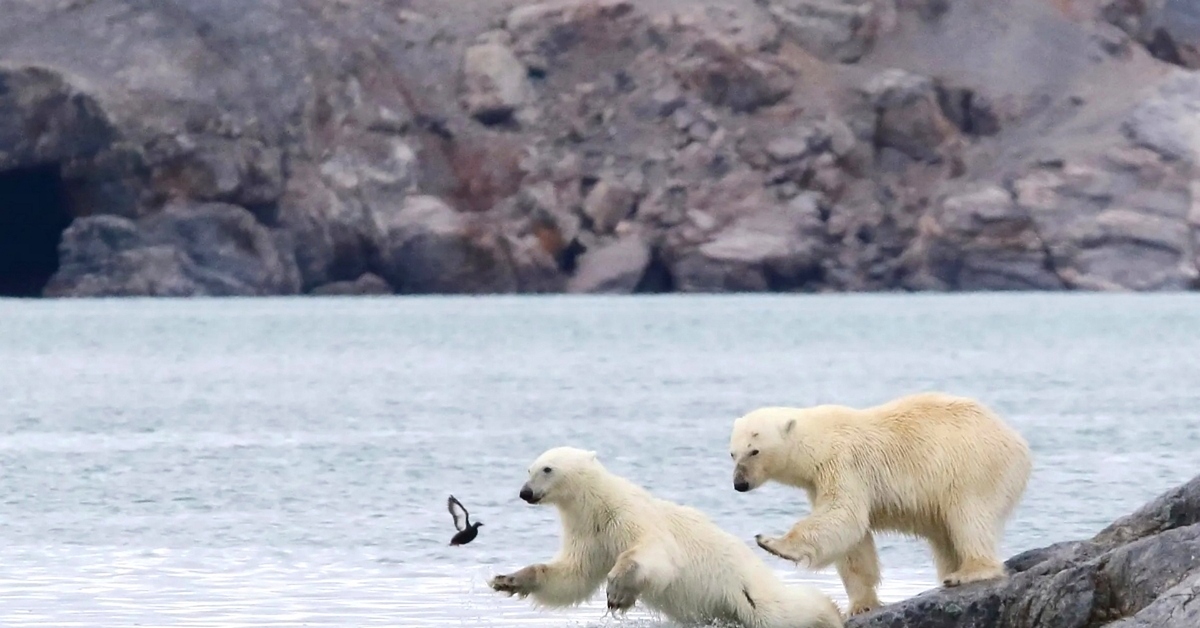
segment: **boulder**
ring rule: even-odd
[[[382,238],[378,263],[379,274],[401,293],[507,293],[516,291],[517,283],[506,241],[490,222],[457,212],[443,201],[433,196],[410,196],[398,210],[380,217]]]
[[[1154,56],[1167,62],[1193,69],[1200,69],[1200,5],[1192,0],[1105,0],[1100,7],[1104,18],[1121,29],[1144,46]]]
[[[592,220],[592,230],[597,233],[604,234],[611,233],[618,223],[630,216],[634,209],[637,198],[635,192],[627,186],[619,182],[608,179],[602,179],[591,189],[583,204],[584,213]]]
[[[1064,285],[1051,266],[1047,250],[1028,211],[1017,204],[1009,192],[997,186],[985,186],[980,189],[950,196],[941,202],[920,221],[916,247],[909,252],[910,256],[919,255],[919,276],[909,279],[910,285],[953,290],[1036,290],[1059,289]]]
[[[510,48],[502,41],[487,41],[472,46],[466,50],[463,62],[463,95],[464,107],[471,116],[484,124],[493,125],[509,121],[528,98],[527,69]]]
[[[727,108],[736,113],[747,113],[776,104],[788,96],[792,92],[794,79],[782,66],[765,57],[749,53],[722,39],[706,38],[694,44],[677,71],[680,82],[710,104]]]
[[[1123,123],[1123,130],[1131,140],[1138,144],[1152,149],[1168,158],[1200,163],[1200,76],[1195,72],[1175,71],[1144,100],[1136,106]]]
[[[104,215],[77,219],[64,233],[60,248],[61,267],[44,290],[47,296],[255,296],[297,294],[300,288],[299,273],[286,237],[259,224],[247,210],[236,206],[216,203],[202,204],[179,203],[137,221],[121,217]]]
[[[1118,520],[1090,539],[1053,545],[1019,554],[1005,562],[1010,574],[1005,580],[976,583],[952,589],[936,589],[849,619],[847,628],[896,628],[907,625],[934,628],[1149,628],[1192,628],[1200,618],[1200,476],[1166,493],[1130,515]]]
[[[931,78],[898,69],[890,69],[873,76],[862,88],[862,93],[876,113],[875,130],[875,140],[878,148],[892,148],[915,160],[930,161],[939,157],[948,141],[959,135],[956,126],[946,118],[939,104],[937,91]]]
[[[587,252],[579,257],[577,270],[568,282],[568,291],[574,293],[617,293],[626,294],[635,292],[647,272],[652,260],[651,248],[637,236],[629,236]]]
[[[676,289],[682,292],[741,292],[786,291],[810,288],[819,275],[825,247],[824,233],[815,200],[807,194],[796,198],[783,208],[768,210],[739,219],[718,232],[707,242],[679,254],[671,269]]]
[[[869,50],[874,40],[878,10],[877,3],[870,0],[780,0],[766,4],[769,12],[779,25],[784,35],[821,59],[845,63],[855,63]]]

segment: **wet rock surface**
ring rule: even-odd
[[[1185,290],[1200,286],[1199,131],[1191,4],[1171,1],[1055,3],[1039,0],[935,2],[888,0],[587,0],[506,1],[384,0],[147,3],[137,0],[0,0],[0,122],[0,176],[18,181],[24,172],[53,170],[68,221],[46,296],[342,293],[368,274],[400,293],[831,291],[900,290]],[[204,233],[189,240],[155,221]]]

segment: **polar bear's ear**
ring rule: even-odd
[[[794,428],[796,424],[796,419],[792,418],[787,421],[784,425],[782,429],[782,433],[786,435],[791,433]]]
[[[593,461],[597,459],[597,455],[596,451],[588,451],[589,458]]]

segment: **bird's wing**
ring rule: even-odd
[[[451,495],[448,499],[447,506],[453,518],[456,529],[460,531],[466,527],[464,522],[468,521],[468,514],[465,508],[458,500]]]

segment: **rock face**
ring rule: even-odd
[[[52,296],[403,293],[651,292],[935,290],[1185,290],[1200,287],[1200,90],[1195,3],[1175,0],[1074,2],[963,0],[473,0],[338,0],[195,0],[184,5],[122,0],[0,0],[0,132],[0,225],[33,225],[52,234],[68,223],[57,251],[23,251],[21,259],[58,259],[58,265],[0,282]],[[0,251],[41,240],[11,226],[0,233]],[[53,178],[52,193],[14,198],[34,175]],[[21,264],[0,258],[0,273],[22,274]]]
[[[848,628],[899,628],[909,626],[935,628],[1189,628],[1200,625],[1200,476],[1158,498],[1132,514],[1118,520],[1089,540],[1062,543],[1020,554],[1006,561],[1011,576],[1000,583],[977,583],[959,588],[934,590],[848,620]]]
[[[299,288],[299,274],[289,247],[281,244],[282,235],[273,233],[256,222],[249,212],[237,206],[213,203],[202,205],[172,205],[159,212],[136,221],[117,216],[104,215],[78,219],[65,231],[61,247],[61,269],[45,289],[48,296],[255,296],[295,293]]]

